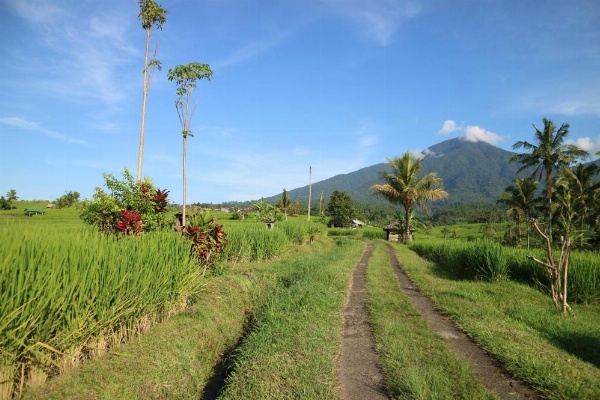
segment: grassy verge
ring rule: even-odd
[[[600,306],[573,305],[573,315],[564,317],[556,311],[550,299],[533,288],[514,282],[506,281],[495,283],[458,280],[447,270],[434,263],[423,260],[403,245],[394,244],[401,265],[423,292],[432,298],[439,308],[448,314],[484,348],[502,362],[510,373],[525,380],[552,399],[585,399],[600,398]]]
[[[316,379],[322,380],[320,391],[335,390],[333,364],[337,355],[340,320],[332,321],[334,304],[343,303],[350,270],[362,248],[360,245],[339,246],[326,238],[319,238],[313,246],[306,246],[282,260],[258,263],[238,263],[229,273],[207,279],[205,288],[197,302],[188,310],[162,323],[125,345],[115,347],[111,353],[91,360],[79,368],[54,378],[42,386],[26,390],[24,399],[198,399],[202,397],[225,353],[236,347],[248,328],[248,321],[254,319],[257,323],[242,349],[235,350],[237,366],[252,358],[250,347],[261,336],[266,342],[259,346],[268,347],[287,337],[281,331],[293,335],[292,342],[302,342],[299,347],[288,347],[289,353],[273,355],[271,361],[259,365],[260,369],[236,368],[231,381],[232,388],[244,376],[266,384],[270,381],[260,374],[282,378],[294,376],[295,387],[279,386],[283,397],[308,387],[315,386]],[[310,324],[302,326],[279,326],[279,322],[273,319],[278,312],[287,314],[291,320],[301,319]],[[295,364],[296,372],[282,371],[278,360],[280,356],[288,364]],[[262,387],[237,398],[266,398],[252,393],[266,389]],[[228,391],[228,397],[236,399],[235,388]],[[332,350],[322,356],[323,343]],[[349,262],[343,269],[341,265],[344,260]],[[336,309],[341,319],[340,304]],[[266,331],[268,326],[278,332]]]
[[[343,308],[347,295],[352,270],[364,248],[361,242],[339,239],[335,251],[316,257],[299,259],[290,266],[297,272],[277,293],[258,317],[254,328],[245,341],[234,360],[234,368],[221,399],[278,399],[287,398],[310,399],[327,399],[340,397],[336,373],[336,361],[339,353],[340,339],[340,328],[343,322]]]
[[[479,382],[465,362],[457,358],[440,337],[432,332],[425,321],[401,292],[395,276],[390,267],[386,248],[382,242],[376,242],[376,246],[367,271],[369,306],[381,367],[385,377],[388,392],[393,399],[495,399]]]

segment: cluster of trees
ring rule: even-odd
[[[6,197],[4,196],[0,196],[0,209],[3,210],[9,210],[15,208],[14,204],[12,203],[19,199],[18,198],[17,193],[15,189],[12,189],[7,192]]]
[[[59,208],[63,208],[70,207],[78,203],[80,198],[80,193],[75,191],[69,191],[57,199],[55,200],[54,204]]]
[[[517,225],[516,244],[520,244],[525,237],[529,247],[530,227],[541,239],[546,255],[542,258],[531,257],[545,268],[550,280],[551,295],[555,303],[562,306],[563,312],[570,309],[567,299],[567,282],[571,250],[576,246],[582,248],[597,248],[600,235],[600,183],[597,179],[600,169],[596,164],[585,165],[578,161],[588,158],[589,154],[575,145],[565,142],[569,132],[569,124],[564,123],[558,129],[552,120],[543,119],[543,128],[535,127],[535,142],[520,141],[515,143],[513,148],[518,149],[522,148],[529,151],[512,157],[511,161],[521,164],[519,171],[532,170],[531,176],[526,178],[517,178],[501,195],[499,202],[505,206],[507,215],[513,218]],[[542,196],[538,196],[538,186],[541,181],[543,185]]]

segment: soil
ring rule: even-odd
[[[342,335],[341,355],[339,362],[339,373],[342,400],[387,399],[384,379],[378,366],[378,358],[375,347],[375,343],[371,329],[367,307],[366,276],[366,268],[373,249],[369,243],[354,271],[352,286],[344,314],[345,320]],[[501,399],[543,399],[544,397],[524,384],[513,379],[504,372],[501,365],[474,342],[446,316],[439,312],[431,301],[418,290],[401,268],[392,247],[387,247],[391,267],[403,292],[427,322],[431,330],[440,336],[457,355],[467,361],[476,375],[484,385]]]
[[[344,313],[345,320],[342,335],[341,355],[339,362],[339,377],[341,385],[341,392],[343,400],[386,399],[384,379],[377,365],[378,357],[375,348],[374,340],[369,323],[369,316],[367,308],[366,277],[366,268],[374,247],[368,244],[359,262],[354,270],[352,286]]]

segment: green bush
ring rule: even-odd
[[[86,223],[97,227],[101,233],[118,233],[117,226],[123,223],[123,211],[127,210],[139,213],[142,223],[143,231],[148,232],[160,229],[167,226],[171,221],[166,215],[168,191],[155,188],[150,179],[146,178],[140,183],[136,182],[129,170],[125,169],[123,173],[123,180],[119,180],[110,174],[104,174],[105,184],[108,192],[96,186],[92,201],[85,201],[82,208],[81,217]]]

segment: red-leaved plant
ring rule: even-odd
[[[116,226],[117,230],[125,234],[132,235],[141,235],[143,232],[143,222],[140,214],[136,211],[132,211],[125,209],[121,212],[120,219]]]
[[[192,241],[191,249],[191,253],[198,261],[200,265],[204,267],[204,273],[208,267],[212,267],[216,262],[219,256],[224,250],[228,243],[227,234],[223,231],[223,227],[215,217],[210,217],[208,213],[199,213],[191,216],[188,220],[189,225],[182,227],[182,235]]]

